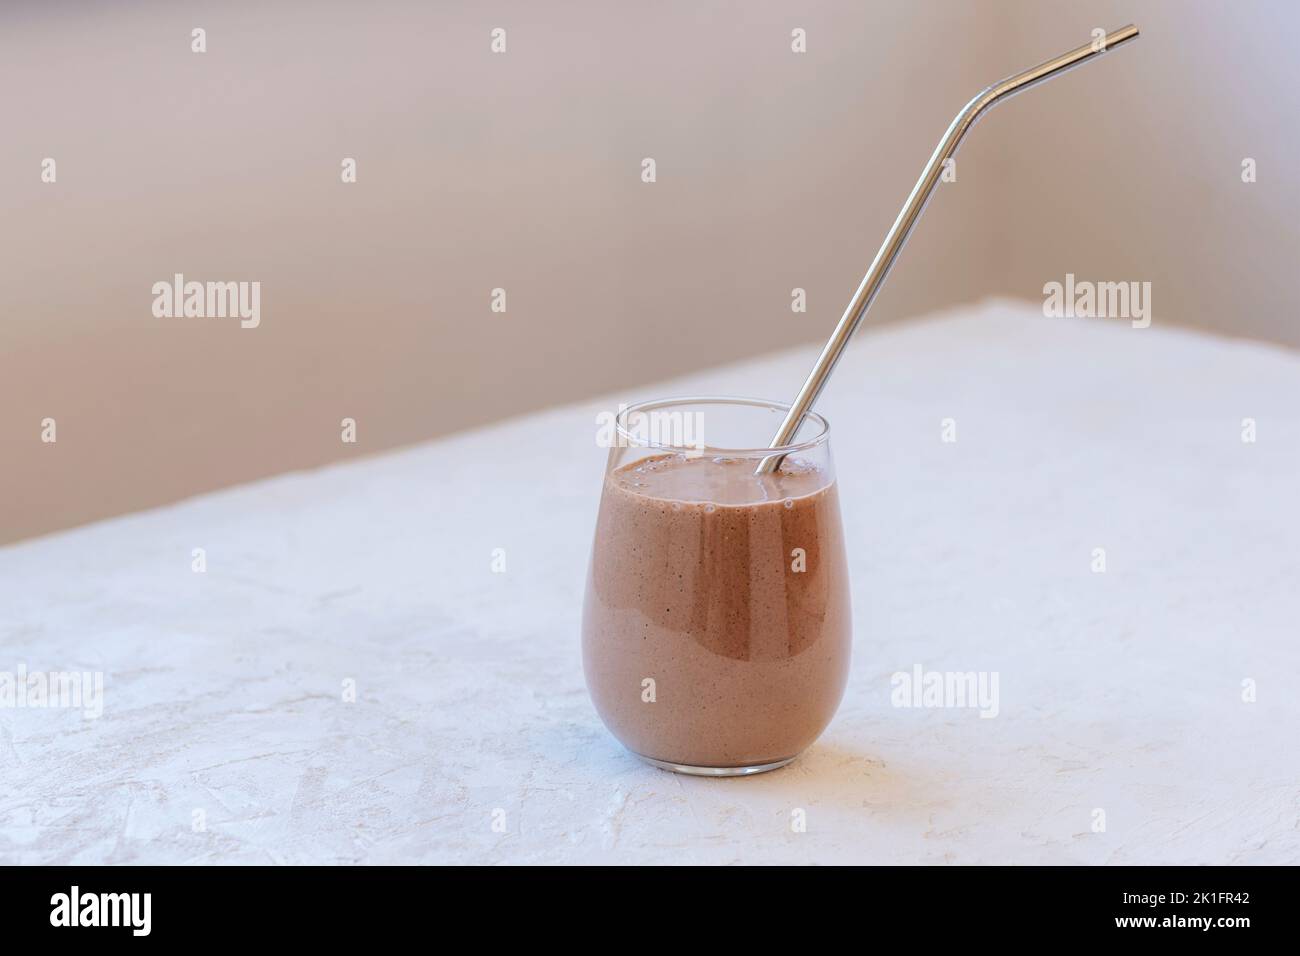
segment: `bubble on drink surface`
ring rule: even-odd
[[[711,502],[705,504],[704,511],[711,514],[716,510],[716,506]]]
[[[787,497],[783,500],[783,506],[788,510],[794,508],[794,502],[793,498]]]
[[[817,466],[805,458],[797,457],[793,455],[787,457],[782,461],[781,471],[788,474],[795,475],[808,474],[817,471]]]
[[[678,501],[674,501],[671,505],[671,510],[675,512],[680,512],[682,509],[682,504]]]

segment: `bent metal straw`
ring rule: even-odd
[[[1091,60],[1140,35],[1138,28],[1131,24],[1092,42],[990,86],[979,93],[957,115],[941,140],[886,237],[867,272],[769,446],[776,449],[789,444],[826,384],[847,343],[867,312],[942,175],[946,161],[954,156],[965,135],[987,109],[1026,89]],[[759,474],[769,473],[778,467],[784,454],[766,457],[755,471]]]

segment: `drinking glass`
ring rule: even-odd
[[[782,403],[740,398],[684,398],[638,403],[619,412],[607,463],[586,588],[582,632],[584,670],[591,699],[607,728],[633,753],[659,767],[683,773],[724,776],[750,774],[783,767],[814,741],[829,723],[843,694],[850,660],[851,612],[841,517],[825,418],[809,414],[791,444],[772,450],[765,445],[790,407]],[[755,474],[760,462],[779,454],[780,465],[772,474]]]

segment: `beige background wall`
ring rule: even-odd
[[[994,4],[1008,42],[1032,58],[1031,49],[1051,49],[1054,35],[1086,33],[1095,25],[1137,22],[1144,35],[1110,61],[1087,68],[1009,103],[978,134],[997,140],[1012,227],[1001,282],[1006,293],[1041,301],[1043,284],[1073,271],[1079,278],[1152,281],[1154,320],[1300,346],[1294,291],[1300,256],[1300,194],[1295,171],[1300,111],[1300,2],[1182,0],[1074,3],[1019,0]],[[1256,160],[1257,182],[1242,183],[1242,160]]]
[[[952,113],[983,84],[1087,40],[1090,28],[1137,21],[1145,34],[1133,47],[999,108],[972,136],[871,314],[877,323],[997,293],[1041,300],[1042,283],[1065,277],[1152,280],[1155,319],[1300,345],[1287,296],[1297,259],[1300,200],[1288,167],[1299,86],[1293,44],[1300,18],[1291,4],[1148,3],[580,3],[237,3],[7,4],[0,15],[0,74],[7,148],[0,152],[0,475],[0,542],[29,536],[270,474],[369,453],[597,392],[627,390],[667,375],[826,336]],[[261,281],[262,326],[243,330],[234,319],[156,319],[149,287],[177,272],[196,279]],[[1257,158],[1260,182],[1240,183],[1241,157]],[[356,418],[360,442],[340,443],[339,420]],[[508,53],[489,52],[489,30],[507,28]],[[340,183],[342,158],[358,159],[358,183]],[[208,53],[189,52],[193,26],[207,29]],[[808,290],[808,314],[790,312],[794,286]],[[790,53],[792,28],[807,30],[808,54]],[[40,182],[40,161],[56,158],[58,183]],[[507,289],[508,312],[489,311],[492,288]],[[655,157],[659,181],[641,183],[640,161]],[[39,441],[44,417],[57,419],[57,444]]]

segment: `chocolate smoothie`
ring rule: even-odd
[[[614,735],[633,752],[664,762],[710,768],[755,766],[790,759],[815,740],[837,709],[847,678],[851,635],[849,595],[838,501],[833,477],[819,468],[788,457],[775,475],[754,476],[756,460],[662,455],[633,462],[609,473],[603,490],[589,576],[583,626],[584,668],[595,708]]]

